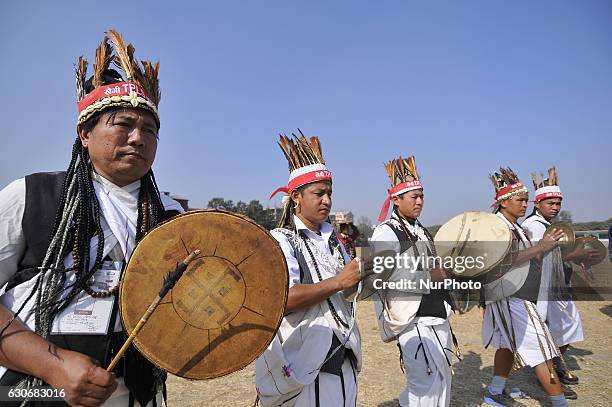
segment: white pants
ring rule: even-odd
[[[342,366],[342,373],[343,377],[327,373],[319,373],[317,380],[309,385],[303,388],[299,395],[295,400],[295,405],[289,400],[282,406],[289,405],[297,407],[313,407],[317,406],[324,407],[356,407],[357,393],[356,373],[349,359],[347,357]],[[318,405],[317,402],[317,394],[316,383],[318,379]]]
[[[536,307],[532,302],[513,297],[509,297],[492,303],[487,304],[483,321],[482,332],[483,345],[489,344],[495,348],[512,349],[511,343],[515,343],[517,352],[523,364],[533,367],[558,355],[557,351],[553,343],[549,329],[539,316]]]
[[[546,321],[552,336],[559,347],[584,340],[582,325],[578,310],[574,302],[570,301],[552,301],[548,303],[547,321]]]
[[[406,386],[399,398],[400,406],[418,406],[422,407],[439,406],[449,406],[451,393],[451,381],[452,377],[450,363],[452,363],[452,339],[448,322],[436,325],[426,325],[418,323],[418,318],[398,339],[401,348],[406,376]],[[432,373],[428,375],[428,366]]]

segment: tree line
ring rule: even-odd
[[[257,200],[252,200],[248,203],[241,201],[235,202],[219,197],[214,197],[208,203],[206,208],[220,209],[242,214],[252,219],[260,225],[268,230],[274,229],[282,212],[282,208],[264,208],[262,204]],[[575,231],[596,230],[608,230],[612,222],[612,217],[602,221],[579,222],[573,223],[571,211],[562,210],[556,218],[554,222],[566,222],[571,224]],[[369,218],[361,216],[357,220],[354,225],[360,230],[360,236],[357,245],[366,245],[373,232],[375,226]],[[434,225],[426,227],[433,236],[442,225]]]
[[[226,200],[220,197],[215,197],[210,200],[207,205],[207,208],[219,209],[241,214],[242,214],[250,218],[260,225],[268,230],[274,229],[281,214],[282,209],[274,208],[264,208],[262,204],[257,200],[252,200],[248,203],[240,201],[235,203],[231,200]]]

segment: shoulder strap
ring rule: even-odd
[[[521,242],[527,249],[527,246],[523,240],[520,233],[519,232],[516,228],[516,226],[520,227],[523,232],[523,234],[527,240],[528,241],[531,243],[531,240],[528,235],[520,225],[516,225],[515,223],[515,227],[512,229],[511,230],[514,235],[519,242]]]
[[[523,225],[528,219],[534,218],[533,220],[543,225],[547,228],[551,225],[542,221],[538,215],[535,212],[525,218],[525,221],[523,221]]]
[[[384,223],[386,225],[393,231],[400,244],[400,253],[403,253],[409,249],[409,248],[414,246],[414,242],[404,229],[403,229],[390,220]]]
[[[279,229],[280,232],[284,234],[288,237],[287,241],[288,241],[292,249],[298,263],[300,272],[300,284],[312,284],[314,283],[308,266],[305,258],[303,254],[296,246],[294,240],[290,236],[295,235],[295,232],[285,229]]]

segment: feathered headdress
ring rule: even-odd
[[[495,201],[491,206],[496,206],[500,202],[520,193],[528,193],[527,189],[520,181],[518,177],[510,167],[504,168],[500,167],[499,172],[495,172],[490,178],[494,186],[496,192]]]
[[[544,178],[544,174],[541,174],[541,181],[539,181],[536,172],[532,173],[532,179],[535,191],[535,201],[537,202],[549,198],[562,198],[562,194],[559,185],[559,181],[556,169],[557,168],[553,167],[548,169],[548,178]]]
[[[279,145],[288,162],[290,174],[289,180],[287,186],[279,187],[271,194],[270,199],[278,192],[283,192],[288,194],[292,191],[300,187],[309,183],[324,181],[332,181],[331,173],[326,167],[322,152],[322,148],[318,138],[314,136],[308,139],[298,128],[299,136],[292,133],[292,137],[288,137],[284,135],[280,135]]]
[[[422,189],[423,187],[420,181],[420,177],[418,173],[414,156],[410,156],[406,159],[400,156],[398,159],[394,159],[384,165],[391,182],[391,188],[387,189],[388,195],[382,207],[378,220],[381,222],[385,220],[390,206],[391,197],[397,196],[416,189]]]
[[[75,66],[76,80],[76,87],[79,115],[77,123],[77,128],[95,113],[114,106],[145,108],[151,112],[159,125],[159,116],[157,108],[161,97],[158,78],[159,68],[159,62],[153,64],[149,61],[137,61],[134,56],[135,47],[131,44],[126,45],[121,34],[114,30],[109,30],[97,49],[95,61],[93,68],[94,72],[90,80],[86,81],[88,62],[82,55]],[[115,71],[109,68],[112,63],[124,73],[125,79]]]

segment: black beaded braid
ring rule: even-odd
[[[72,219],[68,219],[68,229],[64,244],[58,245],[46,255],[52,259],[63,259],[72,250],[73,266],[77,280],[67,288],[67,295],[61,301],[58,295],[63,289],[66,277],[64,269],[58,275],[57,281],[53,286],[50,293],[43,293],[37,297],[43,300],[37,302],[35,311],[38,333],[46,338],[50,326],[49,322],[78,295],[83,291],[90,292],[88,282],[97,269],[101,267],[103,260],[104,239],[100,219],[100,206],[93,187],[92,176],[93,169],[87,149],[83,147],[79,138],[74,142],[72,159],[67,171],[50,241],[61,231],[60,226],[64,218],[71,183],[76,180],[75,191],[80,200]],[[141,180],[138,202],[137,241],[141,239],[149,230],[163,219],[164,209],[152,169]],[[95,235],[99,238],[93,267],[90,263],[90,241]],[[63,266],[60,262],[46,266],[60,271]],[[39,291],[43,288],[42,281],[36,285]],[[63,247],[62,253],[57,252]]]
[[[83,147],[78,136],[73,146],[72,156],[63,185],[60,201],[46,255],[47,261],[42,265],[43,271],[40,275],[36,284],[37,298],[35,309],[36,332],[43,337],[47,337],[55,315],[68,305],[81,291],[95,270],[101,265],[104,243],[104,238],[100,224],[100,208],[94,192],[91,176],[91,164],[87,150]],[[72,250],[74,256],[73,269],[76,274],[76,282],[68,287],[66,297],[60,301],[58,297],[64,286],[66,276],[63,267],[63,258]],[[100,238],[94,266],[90,268],[90,250],[89,241],[95,234]],[[68,200],[76,197],[79,201],[71,219],[66,219]],[[42,281],[45,274],[49,276],[47,281]],[[50,270],[50,276],[45,270]],[[54,240],[58,244],[51,244]],[[71,193],[71,184],[73,189]]]
[[[433,237],[427,228],[422,225],[418,219],[416,221],[418,225],[422,228],[426,236],[431,244],[430,246],[433,256],[436,256],[437,254],[436,247],[435,249],[434,239]]]
[[[418,240],[418,238],[409,231],[404,222],[404,218],[403,217],[399,212],[397,206],[394,206],[393,211],[396,215],[398,219],[399,224],[403,231],[408,237],[410,241],[411,246],[414,246]]]
[[[295,230],[295,225],[293,216],[295,215],[295,205],[293,201],[289,197],[283,207],[283,211],[277,227],[291,230]],[[308,185],[304,185],[297,188],[296,190],[302,195],[304,190]]]
[[[398,219],[400,226],[404,232],[408,236],[410,240],[411,246],[415,246],[417,241],[418,241],[418,237],[411,233],[406,226],[404,222],[405,222],[404,218],[399,212],[397,206],[394,206],[393,211],[396,215]],[[428,246],[432,246],[427,250],[431,250],[433,256],[436,256],[436,251],[433,237],[427,229],[422,225],[418,219],[415,219],[415,223],[419,225],[423,229],[426,236],[431,244]]]

